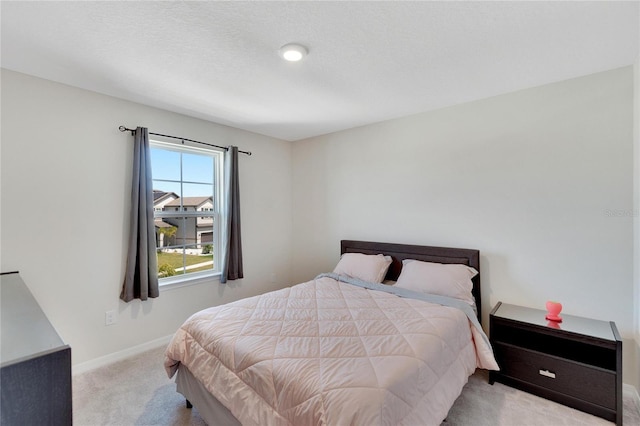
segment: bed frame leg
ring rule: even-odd
[[[186,402],[186,408],[190,409],[194,407],[193,406],[191,402],[187,399],[185,400]]]

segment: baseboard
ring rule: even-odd
[[[623,398],[630,398],[634,401],[636,408],[638,411],[639,414],[640,412],[640,396],[637,389],[633,386],[629,384],[623,384]]]
[[[72,375],[81,374],[94,369],[105,366],[132,356],[134,356],[149,350],[157,348],[161,346],[168,345],[173,335],[169,335],[116,352],[88,361],[78,364],[72,366]]]

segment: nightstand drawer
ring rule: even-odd
[[[563,359],[499,342],[494,342],[494,349],[498,363],[501,369],[501,374],[558,392],[611,409],[616,409],[616,396],[615,391],[616,379],[615,372],[610,372],[603,369]]]

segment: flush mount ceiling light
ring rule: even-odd
[[[305,57],[308,53],[308,50],[303,46],[295,43],[291,43],[283,46],[280,48],[279,53],[282,58],[288,61],[294,62],[299,61]]]

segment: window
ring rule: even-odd
[[[220,216],[221,208],[223,156],[221,151],[202,149],[155,141],[150,141],[154,200],[154,221],[156,233],[158,264],[158,274],[161,285],[184,280],[186,276],[193,277],[207,276],[220,272]]]

